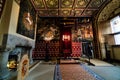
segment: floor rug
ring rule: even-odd
[[[63,60],[60,60],[60,64],[78,64],[80,62],[75,61],[77,60],[71,59],[67,59]]]
[[[89,73],[82,67],[78,64],[59,64],[61,65],[57,65],[56,68],[55,74],[56,74],[55,80],[96,80],[96,78]]]

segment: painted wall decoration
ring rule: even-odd
[[[48,41],[53,40],[59,40],[60,36],[60,31],[58,26],[54,23],[53,24],[54,20],[52,23],[52,20],[46,19],[44,20],[40,20],[40,23],[38,25],[38,30],[37,28],[38,32],[37,30],[37,36],[39,36],[39,40],[44,40]]]
[[[40,35],[40,39],[43,40],[49,41],[50,40],[55,39],[59,39],[59,36],[58,27],[52,26],[53,25],[49,26],[48,26],[40,28],[38,31]]]
[[[29,0],[21,0],[20,6],[20,10],[18,23],[17,32],[18,33],[24,36],[34,39],[35,28],[36,16],[36,12],[33,6]]]
[[[27,54],[23,55],[23,57],[21,59],[20,64],[19,62],[18,73],[17,80],[25,80],[29,73],[29,59]]]
[[[93,34],[92,25],[90,24],[84,24],[77,26],[77,29],[72,29],[72,40],[75,41],[88,40],[92,40],[93,38]]]

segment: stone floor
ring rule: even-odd
[[[65,60],[61,60],[66,63],[66,61],[68,62],[72,62],[71,63],[75,62],[76,63],[75,61],[77,61],[77,65],[78,64],[85,64],[83,65],[92,72],[102,77],[103,78],[105,79],[103,80],[120,80],[120,67],[119,65],[115,65],[115,66],[111,64],[100,60],[92,59],[90,60],[92,64],[94,64],[94,66],[92,65],[88,65],[86,62],[79,60],[81,61],[77,60],[73,61],[75,60],[73,60],[69,61],[71,60],[66,60],[64,61]],[[40,61],[39,63],[34,65],[35,66],[31,66],[30,72],[26,79],[24,80],[54,80],[54,74],[56,63],[54,63],[50,61],[48,62]],[[12,77],[13,76],[17,73],[13,71],[12,71],[10,75],[10,77],[11,77],[13,78],[5,79],[3,80],[17,80],[16,77]],[[69,65],[68,63],[66,64]],[[73,65],[75,64],[71,64]]]
[[[96,59],[90,59],[90,61],[93,65],[94,63],[94,66],[114,66],[114,65],[107,62]]]
[[[37,65],[39,66],[37,66],[31,71],[30,72],[26,79],[24,80],[54,80],[54,76],[55,64],[51,64],[50,62],[44,62],[39,64]]]
[[[100,76],[105,80],[120,80],[120,65],[117,63],[112,64],[107,62],[102,61],[97,59],[91,59],[90,62],[96,66],[94,66],[86,65],[86,67],[92,71]]]
[[[92,71],[93,71],[100,76],[105,80],[120,80],[120,68],[119,68],[115,66],[86,66]]]

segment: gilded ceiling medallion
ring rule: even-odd
[[[67,11],[63,11],[64,14],[67,14],[69,12]]]
[[[80,7],[81,6],[84,6],[86,4],[84,3],[86,2],[83,1],[79,2]]]
[[[62,0],[62,7],[72,7],[73,1],[74,0]]]
[[[81,12],[79,11],[75,11],[76,14],[79,14]]]
[[[71,2],[67,1],[63,4],[66,5],[70,5],[70,3]]]
[[[52,8],[57,8],[58,6],[58,0],[46,0],[46,3],[49,8],[51,7]]]
[[[81,15],[82,11],[83,10],[75,10],[75,16],[80,15]]]
[[[76,3],[75,7],[78,7],[76,8],[81,7],[86,7],[86,6],[90,0],[77,0]]]
[[[37,8],[44,8],[45,7],[42,2],[42,0],[34,0],[34,4],[35,4]]]
[[[48,13],[51,17],[51,15],[58,16],[58,10],[49,10]]]
[[[48,3],[52,6],[56,4],[52,1],[51,1]]]
[[[70,11],[68,10],[63,10],[62,12],[62,16],[66,16],[70,15]]]

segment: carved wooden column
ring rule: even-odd
[[[9,52],[9,50],[1,49],[0,47],[0,80],[4,80],[3,79],[8,77],[9,75],[9,71],[7,67],[8,58],[10,50]]]

